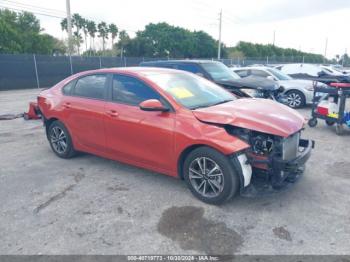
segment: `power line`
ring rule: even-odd
[[[7,2],[13,5],[17,5],[18,7],[18,5],[23,7],[27,7],[31,8],[40,9],[46,12],[46,11],[50,12],[59,13],[65,15],[66,12],[62,10],[48,8],[32,5],[19,2],[15,1],[7,0],[3,0],[1,1]]]
[[[33,11],[22,9],[6,6],[0,5],[1,8],[10,9],[8,10],[17,11],[26,12],[30,12],[34,14],[45,16],[61,19],[65,18],[64,16],[60,16],[49,14],[44,13],[35,11]]]

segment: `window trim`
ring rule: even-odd
[[[109,73],[105,73],[100,72],[96,73],[91,73],[83,75],[78,77],[71,81],[75,81],[74,85],[69,95],[69,96],[74,97],[82,98],[87,99],[95,100],[100,101],[107,101],[108,97],[108,93],[109,77]],[[106,82],[105,82],[103,98],[102,99],[98,98],[89,97],[78,95],[75,94],[75,89],[77,82],[81,79],[85,77],[91,76],[95,76],[93,75],[105,75],[106,77]],[[63,94],[63,90],[61,88],[62,92]]]
[[[111,73],[110,76],[109,88],[108,93],[108,101],[113,103],[131,106],[139,108],[139,105],[136,105],[120,101],[113,100],[113,80],[115,75],[117,75],[129,77],[135,79],[143,84],[152,90],[159,95],[159,100],[163,105],[168,107],[169,109],[168,113],[171,112],[175,112],[174,108],[168,100],[161,94],[159,92],[144,81],[141,79],[132,75],[121,73]]]

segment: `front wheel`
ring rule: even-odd
[[[315,127],[316,126],[318,122],[316,118],[312,118],[308,121],[308,125],[311,127]]]
[[[239,178],[228,158],[220,152],[208,147],[201,147],[192,151],[185,160],[183,170],[186,183],[194,196],[206,203],[218,205],[223,203],[233,197],[237,193],[239,186]]]
[[[292,108],[300,108],[306,105],[306,100],[305,96],[302,92],[295,90],[291,90],[293,91],[289,91],[286,93],[287,105]]]

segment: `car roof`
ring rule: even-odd
[[[192,60],[185,59],[181,60],[164,60],[150,61],[142,62],[141,65],[154,64],[168,64],[181,63],[196,64],[213,63],[219,63],[219,61],[207,60]]]
[[[272,69],[269,67],[264,66],[255,67],[251,67],[247,66],[249,67],[232,68],[233,71],[246,70],[250,69],[259,70],[263,70]]]
[[[137,75],[141,76],[145,76],[159,74],[165,74],[165,73],[169,74],[173,74],[186,73],[185,71],[181,71],[173,69],[166,68],[152,67],[117,67],[115,68],[105,68],[93,70],[85,71],[78,74],[82,74],[80,75],[99,73],[123,73],[137,76]]]

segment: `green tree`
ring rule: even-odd
[[[123,56],[124,55],[125,45],[126,47],[130,40],[130,38],[126,31],[125,30],[121,30],[123,31],[120,31],[119,36],[119,40],[117,46],[119,47],[121,56]]]
[[[198,31],[192,32],[183,28],[172,26],[166,23],[151,24],[153,23],[147,25],[143,31],[138,31],[135,38],[129,40],[125,47],[128,54],[134,56],[161,57],[169,56],[175,58],[208,58],[215,57],[217,53],[217,41],[203,31]],[[222,54],[226,55],[224,49]]]
[[[63,43],[59,43],[57,39],[47,34],[42,34],[42,31],[39,20],[31,13],[27,12],[14,12],[4,9],[6,10],[0,10],[0,53],[25,53],[48,54],[62,54],[66,50],[58,46]]]
[[[99,36],[100,37],[102,38],[102,48],[103,46],[102,50],[105,51],[105,42],[107,38],[108,40],[108,34],[109,32],[107,24],[104,22],[100,22],[97,27],[98,28]]]
[[[90,42],[90,50],[94,50],[94,46],[95,38],[97,30],[95,22],[90,20],[90,21],[87,22],[87,28],[90,38],[90,40],[92,39],[93,44],[91,48],[91,41]]]
[[[113,23],[112,22],[109,26],[109,31],[111,35],[111,40],[112,46],[113,48],[115,38],[116,38],[118,34],[118,30],[119,31],[117,26]]]

